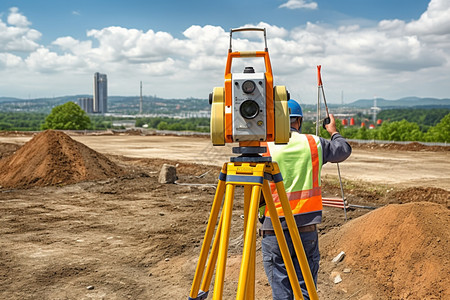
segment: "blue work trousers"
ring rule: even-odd
[[[262,241],[262,251],[264,268],[270,285],[272,289],[272,295],[274,300],[293,300],[294,296],[283,259],[277,241],[276,236],[272,234],[273,235],[264,235]],[[317,285],[317,277],[319,266],[320,256],[318,244],[318,234],[316,230],[311,232],[304,232],[300,233],[302,242],[309,265],[315,285]],[[286,229],[284,232],[289,251],[292,259],[304,299],[309,300],[309,297],[299,264],[289,232]]]

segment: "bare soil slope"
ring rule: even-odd
[[[322,256],[329,261],[340,251],[344,251],[346,255],[343,261],[336,269],[341,271],[345,268],[351,268],[350,274],[341,274],[344,278],[341,288],[345,288],[350,294],[357,291],[354,286],[362,276],[368,286],[375,285],[377,291],[375,295],[378,299],[450,299],[450,294],[448,274],[450,274],[450,255],[449,248],[450,232],[447,227],[450,222],[450,212],[445,206],[428,202],[417,202],[405,204],[392,204],[378,209],[359,218],[349,222],[340,228],[334,230],[323,236],[321,242]]]
[[[103,155],[74,140],[64,133],[59,131],[48,130],[40,133],[24,145],[12,155],[0,161],[0,185],[7,187],[12,187],[41,186],[59,184],[68,184],[88,180],[104,179],[113,176],[121,175],[122,170]]]
[[[419,144],[415,146],[390,143],[386,144],[354,144],[352,156],[340,165],[341,173],[344,179],[373,183],[377,185],[390,185],[399,188],[411,187],[438,188],[450,191],[450,147],[430,147]],[[116,135],[105,133],[98,135],[67,132],[75,140],[102,154],[120,155],[130,157],[169,159],[180,162],[198,163],[219,166],[228,161],[232,153],[232,143],[222,147],[213,147],[207,137],[182,136],[134,135],[129,135],[122,133]],[[0,143],[13,143],[22,145],[32,137],[23,133],[6,133],[0,132]],[[322,176],[337,176],[337,169],[335,164],[326,164],[322,170]]]
[[[187,299],[215,191],[219,171],[219,167],[160,159],[134,158],[101,154],[73,140],[62,132],[47,131],[39,134],[14,153],[14,147],[0,145],[4,158],[0,160],[0,232],[0,299]],[[351,203],[379,207],[375,210],[355,208],[348,211],[349,222],[344,222],[343,210],[333,208],[324,208],[324,221],[319,227],[322,258],[317,291],[321,300],[342,299],[445,299],[450,297],[449,262],[449,190],[423,187],[413,189],[379,186],[363,182],[344,181],[345,192]],[[223,299],[234,299],[236,290],[242,244],[243,220],[243,190],[238,187],[233,211],[228,262]],[[256,288],[258,292],[256,299],[271,300],[271,293],[263,270],[258,235]],[[163,162],[177,165],[178,184],[158,184],[158,174]],[[340,189],[335,179],[324,177],[323,188],[331,196],[339,196]],[[344,260],[336,265],[330,260],[341,251],[347,252]],[[336,284],[332,281],[338,272],[344,281]],[[159,152],[164,153],[165,145],[161,142]],[[425,199],[433,202],[420,202]]]
[[[22,146],[16,144],[10,143],[0,143],[0,159],[4,157],[6,157],[12,154]]]

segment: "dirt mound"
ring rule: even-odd
[[[378,209],[359,218],[351,221],[335,231],[324,236],[321,242],[323,256],[328,261],[342,250],[346,253],[345,260],[341,263],[352,270],[347,280],[347,289],[362,279],[370,285],[374,285],[385,294],[386,299],[450,299],[450,294],[448,274],[450,274],[449,229],[450,217],[449,210],[442,205],[426,202],[417,202],[405,204],[394,204]]]
[[[8,143],[0,143],[0,159],[1,159],[10,155],[20,148],[20,146],[16,144]]]
[[[38,134],[32,139],[24,145],[12,155],[0,160],[0,185],[4,187],[11,187],[18,188],[32,186],[40,186],[60,184],[68,184],[88,180],[94,180],[117,176],[123,173],[122,169],[108,159],[103,155],[74,140],[64,133],[59,131],[48,130]]]
[[[0,136],[29,136],[34,134],[36,132],[30,131],[0,131]]]
[[[394,192],[390,197],[395,198],[396,203],[400,203],[419,202],[424,201],[436,203],[441,204],[445,206],[450,210],[450,191],[438,188],[413,187],[413,188],[404,189],[399,191]]]
[[[446,152],[450,151],[450,146],[430,146],[422,144],[417,142],[413,142],[405,144],[393,143],[395,142],[382,144],[376,143],[363,143],[349,142],[353,148],[366,149],[385,149],[389,150],[410,151],[421,151],[442,152]]]

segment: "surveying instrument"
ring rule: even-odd
[[[188,300],[200,300],[207,299],[212,278],[216,267],[213,295],[214,300],[222,299],[234,196],[236,186],[244,186],[244,242],[236,299],[245,300],[255,299],[256,233],[256,228],[261,192],[263,194],[287,271],[294,295],[296,299],[304,299],[300,287],[271,192],[269,181],[274,181],[301,270],[311,299],[318,299],[313,280],[286,192],[278,165],[270,156],[261,156],[268,149],[260,143],[267,142],[274,142],[279,145],[289,143],[290,133],[289,110],[288,106],[289,94],[284,86],[274,86],[271,66],[268,52],[265,28],[239,28],[230,30],[230,45],[227,58],[224,87],[216,87],[210,95],[211,113],[211,138],[213,145],[218,146],[239,141],[239,147],[234,147],[232,152],[241,156],[230,158],[230,162],[224,163],[220,175],[190,293]],[[259,31],[264,33],[265,51],[250,51],[232,52],[232,33],[243,31]],[[232,60],[238,58],[264,58],[265,73],[256,73],[252,67],[246,67],[243,73],[231,73]],[[229,294],[225,299],[231,299]]]

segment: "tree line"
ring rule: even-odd
[[[376,140],[403,141],[444,142],[450,142],[450,109],[401,109],[399,110],[387,110],[380,113],[386,121],[373,129],[353,126],[344,127],[338,119],[337,126],[340,133],[345,137],[349,139]],[[68,102],[53,108],[51,113],[47,115],[42,113],[8,112],[0,112],[0,130],[35,131],[47,129],[80,130],[101,130],[113,128],[113,121],[123,119],[118,117],[95,115],[88,116],[76,103]],[[161,130],[209,132],[210,118],[196,118],[180,119],[165,117],[141,117],[135,119],[135,126]],[[302,133],[315,134],[315,124],[310,121],[305,121],[302,126]],[[321,127],[320,132],[321,136],[328,138],[329,134]]]
[[[87,115],[78,105],[73,102],[68,102],[64,104],[54,107],[50,114],[31,112],[0,112],[0,130],[7,131],[36,131],[48,129],[73,130],[103,130],[115,128],[112,122],[124,120],[123,118],[110,116],[96,115]],[[209,118],[194,118],[180,119],[165,117],[143,117],[135,119],[135,127],[145,127],[150,129],[180,131],[186,131],[209,132]],[[124,129],[123,126],[118,129]]]
[[[178,119],[166,117],[152,117],[154,118],[146,117],[142,118],[136,118],[136,127],[143,127],[145,124],[147,128],[162,130],[183,131],[209,132],[210,121],[209,118],[194,118]]]
[[[379,119],[386,120],[392,122],[406,120],[406,121],[418,124],[422,131],[426,131],[429,127],[434,126],[445,116],[450,113],[450,108],[433,108],[431,109],[395,109],[383,110],[379,112],[377,116]]]
[[[340,121],[341,120],[336,120],[337,128],[341,135],[348,139],[373,140],[402,141],[440,142],[442,143],[446,143],[450,142],[450,113],[448,113],[434,126],[421,126],[414,122],[410,122],[404,119],[399,121],[384,121],[381,126],[378,126],[372,129],[369,129],[364,126],[359,128],[354,126],[344,127]],[[312,122],[304,122],[302,132],[305,133],[315,134],[315,124]],[[321,127],[320,130],[320,134],[322,137],[329,138],[329,133]]]
[[[29,112],[0,112],[0,130],[13,131],[33,131],[40,130],[41,126],[44,122],[47,114],[43,113]]]

